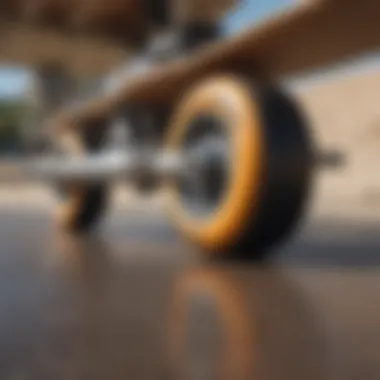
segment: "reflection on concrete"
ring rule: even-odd
[[[98,238],[81,239],[61,235],[58,240],[64,272],[74,280],[77,294],[83,292],[76,307],[81,310],[81,331],[94,345],[86,348],[88,353],[94,350],[102,353],[96,365],[92,361],[92,366],[98,367],[100,363],[112,363],[112,370],[124,373],[131,365],[131,352],[137,353],[141,349],[139,356],[134,359],[136,373],[146,373],[146,364],[149,359],[152,379],[160,374],[169,379],[195,379],[199,380],[228,379],[328,379],[323,336],[313,313],[300,291],[280,269],[245,265],[188,267],[172,270],[167,266],[162,273],[157,267],[154,275],[150,277],[146,264],[128,263],[140,277],[136,278],[132,287],[129,269],[113,257],[111,248]],[[144,295],[143,287],[149,287],[150,293]],[[122,301],[132,297],[133,303]],[[110,335],[110,327],[116,335]],[[119,356],[120,361],[115,360],[115,355]],[[105,352],[104,343],[108,343]]]
[[[158,240],[155,235],[162,225],[141,228],[137,237],[134,230],[120,223],[104,241],[98,237],[81,238],[57,234],[50,240],[53,232],[46,219],[28,219],[22,214],[13,217],[0,231],[0,379],[43,379],[102,380],[106,379],[219,380],[257,379],[262,380],[347,379],[349,375],[365,370],[374,372],[365,379],[378,379],[379,365],[376,334],[379,330],[377,292],[379,282],[376,268],[352,269],[316,268],[310,270],[292,265],[252,266],[245,264],[213,265],[191,259],[175,240]],[[320,254],[335,254],[334,245]],[[143,235],[146,241],[144,249],[137,249]],[[18,225],[17,234],[11,232]],[[349,377],[356,380],[363,377]]]
[[[55,238],[54,243],[57,249],[58,256],[61,263],[61,268],[65,271],[67,275],[71,276],[90,289],[94,287],[98,289],[112,272],[112,261],[109,255],[110,248],[102,237],[97,235],[85,237],[79,236],[71,236],[60,232]]]
[[[169,331],[168,348],[173,377],[178,379],[328,379],[323,335],[313,314],[303,297],[286,276],[279,270],[272,268],[237,267],[233,268],[219,267],[210,267],[186,271],[175,285]]]

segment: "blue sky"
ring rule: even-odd
[[[227,18],[226,23],[228,27],[232,32],[241,30],[251,23],[259,20],[267,15],[271,13],[282,9],[290,5],[295,1],[289,0],[242,0],[242,5],[237,8],[237,10],[232,13],[230,17]]]
[[[232,33],[239,32],[253,22],[255,22],[274,12],[278,11],[290,5],[294,1],[290,0],[242,0],[242,5],[227,18],[225,24],[228,30]],[[8,67],[0,66],[0,97],[16,97],[21,95],[27,87],[30,77],[30,73],[25,69],[13,67]],[[369,67],[378,66],[379,59],[375,55],[376,59],[365,59],[363,64],[355,65],[361,70]]]
[[[20,68],[19,69],[10,67],[0,68],[0,97],[10,97],[10,98],[18,96],[24,92],[28,84],[30,77],[29,72]]]

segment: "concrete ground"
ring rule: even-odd
[[[322,148],[339,148],[348,156],[347,165],[336,172],[321,172],[317,174],[314,193],[304,224],[292,241],[281,247],[266,264],[220,264],[205,262],[195,250],[182,241],[164,216],[161,197],[140,201],[130,192],[117,189],[112,209],[99,235],[81,239],[67,236],[57,231],[52,220],[54,197],[49,190],[38,185],[0,185],[0,380],[37,379],[101,380],[106,379],[170,379],[351,380],[378,380],[380,376],[380,179],[378,172],[380,146],[378,101],[380,92],[380,77],[378,73],[370,78],[317,86],[305,92],[297,92],[310,120],[316,140]]]
[[[0,214],[0,378],[5,380],[22,379],[227,379],[370,379],[377,380],[380,376],[380,249],[379,218],[370,210],[357,212],[354,219],[343,207],[333,213],[317,194],[305,223],[294,240],[279,249],[268,263],[219,265],[205,262],[196,251],[183,242],[164,217],[159,199],[146,202],[128,202],[129,194],[118,194],[114,207],[99,236],[79,239],[67,236],[56,230],[52,218],[52,197],[43,189],[35,187],[16,190],[1,197]]]

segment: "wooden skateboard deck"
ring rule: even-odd
[[[222,72],[233,73],[245,72],[257,78],[273,80],[282,77],[297,74],[336,63],[363,53],[374,51],[380,47],[380,0],[321,0],[302,2],[287,11],[264,22],[260,25],[250,29],[241,34],[223,41],[205,46],[191,55],[156,66],[140,75],[135,76],[122,85],[120,89],[112,93],[78,108],[74,113],[69,112],[71,122],[83,119],[102,118],[124,104],[143,104],[151,106],[169,106],[191,85],[207,76]],[[63,117],[62,121],[68,122],[67,118]]]

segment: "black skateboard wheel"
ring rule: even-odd
[[[108,191],[107,184],[102,182],[89,184],[84,182],[82,183],[65,183],[58,186],[59,199],[56,211],[56,219],[59,226],[68,232],[77,233],[83,233],[90,232],[96,227],[103,217],[107,209],[108,197]],[[90,152],[96,152],[102,147],[104,138],[104,130],[93,130],[81,133],[73,132],[67,132],[59,136],[54,143],[55,147],[61,154],[68,155],[83,155]]]
[[[169,184],[169,211],[175,223],[188,239],[212,257],[262,258],[293,232],[304,211],[310,188],[313,163],[313,152],[305,123],[295,102],[274,87],[254,85],[246,78],[227,75],[208,79],[197,85],[185,96],[169,128],[168,148],[180,151],[189,162],[189,169],[175,181]]]

